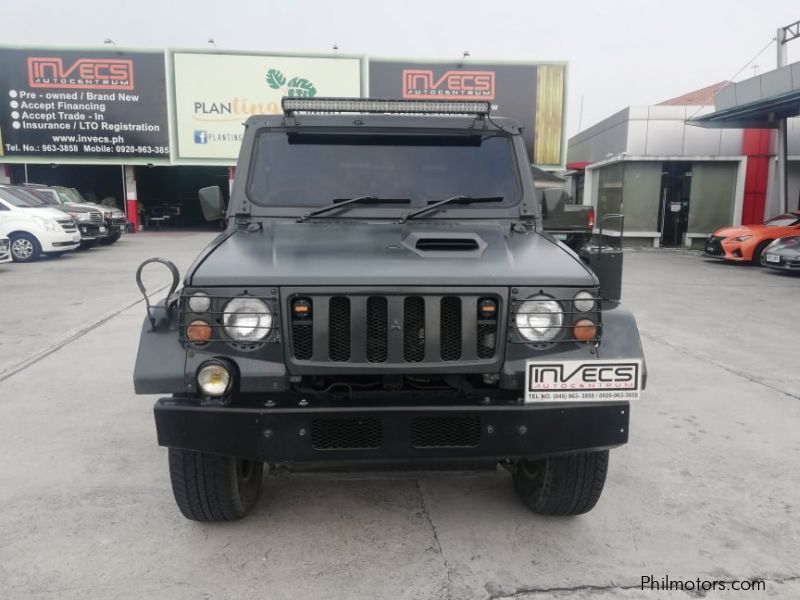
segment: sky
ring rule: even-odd
[[[796,0],[761,0],[757,2],[736,2],[727,0],[574,0],[570,2],[530,0],[404,0],[397,2],[389,0],[261,0],[0,0],[3,44],[101,46],[107,37],[122,47],[209,48],[208,39],[213,38],[218,49],[329,53],[336,44],[342,54],[459,60],[466,49],[473,60],[568,61],[566,130],[568,137],[629,105],[653,104],[732,77],[774,38],[777,28],[800,20],[800,3]],[[774,42],[752,63],[762,72],[775,68],[776,50]],[[787,46],[789,62],[800,61],[800,38]],[[749,66],[735,80],[741,80],[755,74]]]

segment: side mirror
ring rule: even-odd
[[[198,193],[203,215],[206,221],[216,221],[225,219],[226,213],[226,209],[221,190],[219,186],[211,186],[200,189]]]

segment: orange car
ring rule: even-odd
[[[748,262],[759,263],[763,251],[773,240],[783,237],[800,234],[800,212],[795,211],[779,215],[761,224],[729,227],[717,230],[706,240],[705,249],[705,256],[736,262]]]

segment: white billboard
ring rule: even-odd
[[[310,97],[319,96],[359,97],[361,93],[361,59],[356,57],[319,57],[173,52],[175,134],[179,159],[237,160],[244,130],[243,124],[252,114],[281,114],[281,97],[288,96]]]

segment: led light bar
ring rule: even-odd
[[[399,99],[395,100],[362,98],[305,98],[283,97],[282,106],[285,115],[290,116],[297,112],[332,113],[377,113],[410,114],[466,115],[483,117],[489,114],[491,105],[489,101],[461,101]]]

